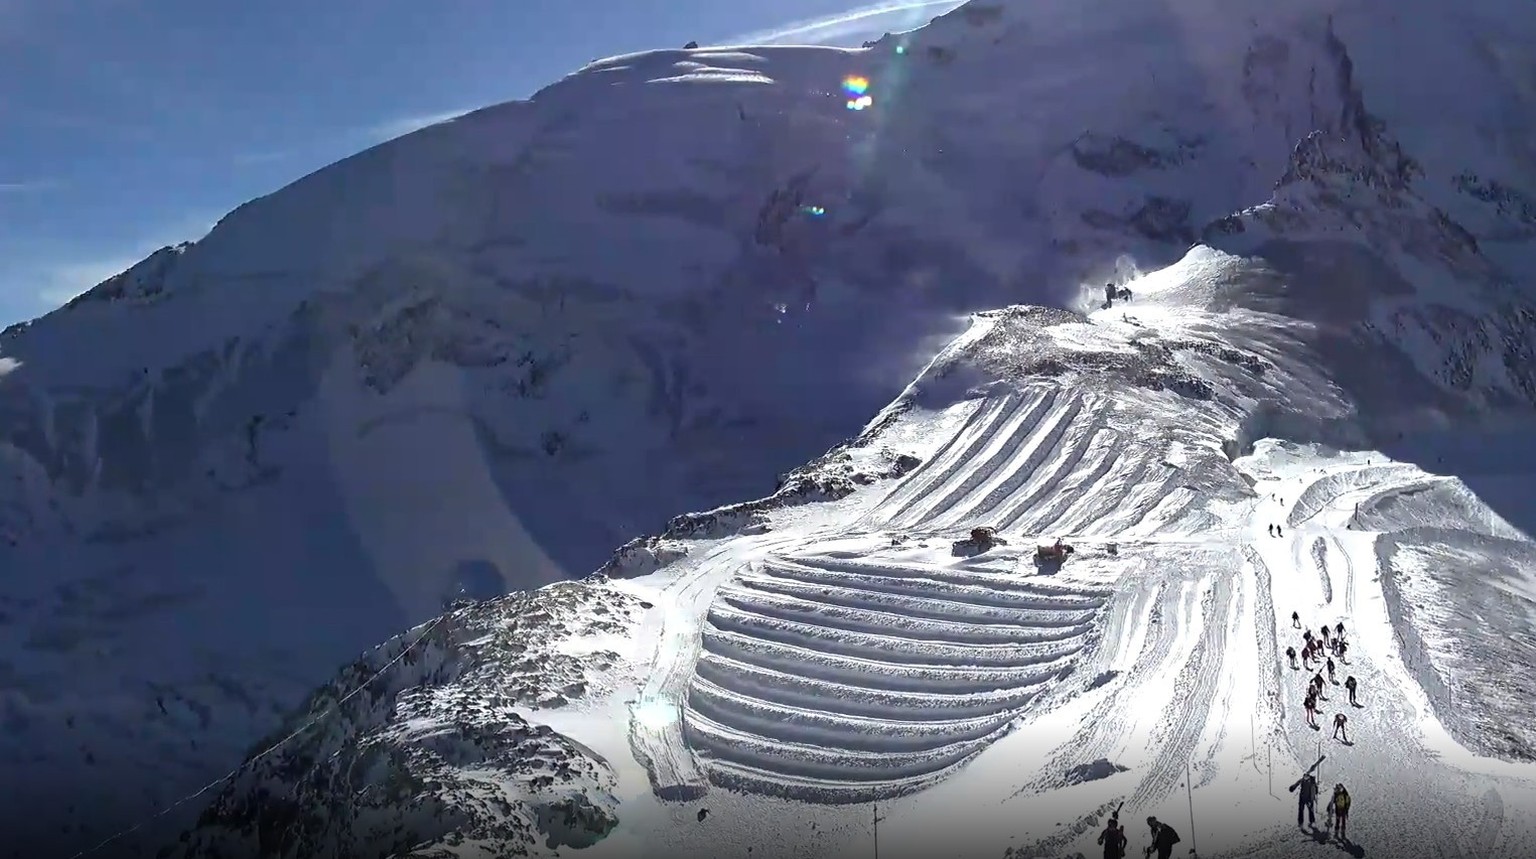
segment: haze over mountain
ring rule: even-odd
[[[1532,827],[1530,671],[1531,565],[1532,251],[1536,227],[1536,11],[1522,4],[971,2],[925,27],[853,50],[801,46],[665,50],[601,60],[537,93],[378,146],[233,211],[199,243],[163,250],[54,313],[0,335],[6,657],[5,813],[25,844],[84,849],[278,743],[234,778],[103,851],[166,844],[212,796],[177,855],[504,855],[574,846],[659,856],[752,846],[755,855],[831,855],[865,843],[871,801],[882,801],[882,849],[919,855],[1063,855],[1088,850],[1106,808],[1178,821],[1186,765],[1195,802],[1238,809],[1186,832],[1207,855],[1289,856],[1296,837],[1255,763],[1263,754],[1287,784],[1317,758],[1284,651],[1292,611],[1349,627],[1366,704],[1327,766],[1377,809],[1354,825],[1365,849],[1468,858],[1506,849]],[[1033,562],[1034,546],[1062,536],[1078,550],[1058,569]],[[1410,821],[1480,820],[1425,847]],[[1006,544],[952,547],[978,526],[994,527]],[[1132,292],[1103,307],[1105,280]]]

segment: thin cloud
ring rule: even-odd
[[[372,145],[394,139],[433,125],[452,120],[471,112],[471,108],[400,117],[364,127],[326,134],[305,145],[269,150],[259,150],[237,153],[229,157],[234,166],[250,166],[282,161],[322,152],[333,154],[338,151],[360,145],[360,141]]]
[[[268,163],[284,160],[291,157],[295,154],[294,150],[287,149],[283,150],[263,151],[234,154],[231,159],[232,163],[237,166],[241,166]]]
[[[130,268],[142,259],[134,257],[121,257],[99,260],[53,265],[43,273],[43,285],[37,295],[42,303],[54,307],[62,305],[104,281]]]
[[[427,114],[407,116],[383,122],[368,128],[365,132],[366,136],[379,140],[390,140],[424,128],[457,118],[472,111],[468,109],[460,109]]]
[[[40,283],[36,295],[39,301],[51,307],[58,307],[114,276],[127,270],[158,249],[201,238],[211,231],[216,222],[202,217],[195,217],[156,232],[147,240],[138,242],[126,253],[107,254],[94,258],[79,259],[43,265],[39,273]]]
[[[918,2],[885,2],[857,8],[824,17],[793,22],[771,29],[753,32],[734,38],[726,45],[822,44],[851,41],[854,36],[862,37],[879,34],[882,30],[874,26],[876,20],[886,18],[902,18],[906,20],[901,29],[912,29],[926,22],[918,20],[924,16],[912,14],[934,10],[935,15],[962,5],[965,0],[918,0]]]
[[[39,180],[35,181],[0,181],[0,194],[8,194],[37,192],[56,188],[59,184],[52,181]]]

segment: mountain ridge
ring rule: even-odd
[[[854,487],[911,473],[916,454],[861,450],[919,394],[944,400],[970,390],[935,379],[923,365],[972,315],[1023,302],[1092,310],[1079,284],[1129,280],[1180,258],[1192,243],[1267,260],[1290,322],[1303,318],[1295,274],[1318,268],[1265,239],[1318,232],[1394,253],[1383,266],[1339,253],[1383,289],[1386,269],[1441,310],[1317,306],[1340,331],[1332,368],[1392,357],[1388,336],[1429,342],[1392,360],[1433,409],[1413,417],[1392,400],[1391,426],[1443,420],[1443,415],[1477,407],[1522,408],[1531,401],[1528,289],[1500,270],[1529,250],[1515,158],[1486,146],[1456,165],[1406,104],[1388,97],[1384,120],[1365,108],[1394,65],[1380,59],[1406,24],[1373,41],[1363,35],[1364,7],[1331,20],[1312,7],[1267,13],[1245,30],[1239,9],[1209,16],[1207,53],[1167,60],[1169,34],[1199,18],[1091,16],[1070,27],[1019,4],[971,4],[914,33],[884,38],[863,51],[782,48],[664,51],[600,60],[526,101],[485,109],[368,151],[230,213],[203,242],[159,252],[62,312],[3,335],[6,461],[26,478],[4,508],[13,561],[30,569],[93,565],[123,593],[103,598],[102,617],[161,589],[210,618],[192,640],[217,642],[247,605],[294,601],[291,624],[323,625],[334,604],[352,605],[361,621],[293,647],[283,661],[332,663],[471,592],[495,594],[600,571],[631,574],[677,557],[684,540],[750,530],[787,501],[847,498]],[[1230,432],[1234,452],[1276,431],[1344,441],[1366,379],[1336,396],[1341,435],[1320,434],[1305,409],[1264,407],[1264,382],[1248,380],[1233,414],[1253,408]],[[226,759],[321,678],[315,667],[295,673],[222,742]],[[1166,380],[1212,386],[1166,343],[1108,349],[1111,367],[1160,366]],[[180,572],[167,587],[146,571],[220,553],[185,534],[195,529],[237,556],[227,580]],[[1125,58],[1168,73],[1132,82],[1081,57],[1129,32]],[[1187,338],[1261,367],[1282,323],[1271,318],[1234,344]],[[331,584],[278,579],[259,591],[240,580],[318,564],[337,571]],[[1001,83],[991,70],[1015,53],[1057,70]],[[108,668],[165,688],[188,679],[145,670],[141,653]],[[311,521],[348,522],[357,534],[303,549]],[[874,107],[849,111],[843,81],[862,74],[873,80]],[[882,416],[826,463],[800,466],[879,412]],[[659,156],[642,177],[616,151],[641,142]],[[44,586],[17,597],[46,614],[69,604]],[[43,676],[35,687],[89,689],[94,680]],[[765,493],[780,473],[779,498],[749,509],[733,502]],[[1264,121],[1231,136],[1235,104]],[[93,364],[71,361],[83,341],[103,344]],[[1474,303],[1448,289],[1470,282],[1490,297]],[[1363,321],[1377,342],[1363,347],[1346,321]],[[1090,369],[1068,354],[1058,365],[1071,378]],[[1471,49],[1453,43],[1428,55],[1459,58]],[[420,497],[447,499],[438,512],[410,503]],[[93,535],[95,555],[76,547],[73,534]],[[155,699],[132,691],[126,713]],[[1515,85],[1483,71],[1488,90]],[[558,208],[578,187],[593,198]],[[719,509],[662,520],[667,510]],[[1407,170],[1395,145],[1422,165]]]

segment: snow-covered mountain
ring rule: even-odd
[[[1345,617],[1367,701],[1347,777],[1400,803],[1447,779],[1426,813],[1481,814],[1478,835],[1437,855],[1483,855],[1527,825],[1520,775],[1443,755],[1396,781],[1395,756],[1433,747],[1528,759],[1530,684],[1500,666],[1530,664],[1530,513],[1521,506],[1519,429],[1536,401],[1531,264],[1536,261],[1536,11],[1505,3],[1134,4],[972,1],[923,29],[856,49],[744,48],[661,51],[599,61],[523,102],[496,106],[377,147],[234,211],[200,242],[162,251],[53,314],[0,335],[7,717],[0,778],[17,844],[84,847],[189,793],[318,717],[225,784],[178,849],[188,855],[469,855],[557,849],[684,851],[737,842],[757,855],[851,849],[867,837],[868,800],[893,801],[881,850],[1036,855],[1088,850],[1101,804],[1172,814],[1184,764],[1219,807],[1244,797],[1260,739],[1282,773],[1310,764],[1271,614]],[[1258,796],[1198,836],[1258,854],[1286,848]],[[1035,575],[1032,544],[1061,535],[1081,549],[1058,573]],[[950,543],[977,525],[996,527],[1009,545],[957,559]],[[451,598],[481,599],[585,575],[602,565],[602,578],[478,603],[431,620]],[[141,849],[207,795],[101,851]],[[410,625],[298,707],[335,664]],[[1395,820],[1386,814],[1356,824],[1389,850]],[[1131,300],[1099,309],[1104,280],[1131,288]],[[934,844],[964,817],[976,841]]]

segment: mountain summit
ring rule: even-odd
[[[922,821],[975,818],[976,855],[1072,853],[1119,798],[1138,814],[1173,803],[1187,765],[1199,793],[1233,779],[1266,736],[1278,770],[1312,763],[1281,647],[1292,605],[1361,628],[1354,672],[1394,708],[1340,766],[1404,806],[1442,777],[1493,801],[1428,800],[1435,815],[1483,814],[1496,840],[1523,796],[1494,764],[1426,763],[1394,786],[1386,747],[1529,759],[1534,730],[1487,666],[1529,659],[1530,522],[1506,478],[1524,467],[1510,432],[1536,405],[1534,347],[1536,12],[1522,3],[970,2],[922,28],[856,49],[734,47],[658,51],[600,60],[523,101],[488,108],[370,149],[233,211],[199,242],[162,250],[51,314],[0,334],[0,555],[12,701],[0,772],[19,843],[84,848],[195,791],[251,756],[178,845],[183,855],[505,855],[575,847],[706,852],[710,837],[764,854],[859,842],[871,801],[899,802],[901,849],[938,849]],[[1254,800],[1205,851],[1265,842],[1269,813]],[[170,839],[207,795],[103,852]],[[1034,546],[1062,537],[1079,550],[1058,569],[1035,565]],[[977,790],[1035,801],[1028,813],[978,811]],[[1443,634],[1465,616],[1483,619],[1475,633]],[[334,666],[390,637],[327,684]],[[674,802],[700,815],[677,830]],[[1472,433],[1494,458],[1453,442]]]

